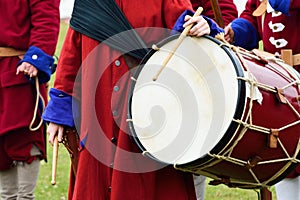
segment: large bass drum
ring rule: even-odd
[[[173,165],[176,169],[191,173],[204,175],[213,179],[213,185],[222,183],[232,187],[249,188],[259,188],[273,185],[285,177],[298,163],[300,127],[299,100],[299,74],[290,67],[274,57],[270,59],[263,56],[234,47],[226,45],[218,40],[207,36],[199,38],[186,37],[173,53],[174,48],[178,43],[178,36],[171,36],[165,40],[154,46],[143,60],[132,80],[128,104],[129,128],[137,144],[145,155],[160,162]],[[153,80],[168,56],[170,59],[156,81]]]

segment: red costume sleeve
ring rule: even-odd
[[[57,72],[56,73],[57,75],[54,83],[54,87],[59,90],[63,91],[71,95],[72,95],[73,91],[73,88],[77,73],[80,67],[82,62],[81,57],[81,48],[82,50],[81,43],[81,34],[77,32],[70,28],[69,29],[67,33],[66,38],[66,39],[63,45],[61,52],[60,58],[58,62]]]
[[[251,0],[246,3],[246,5],[245,10],[241,13],[240,17],[245,19],[251,23],[255,28],[257,30],[258,30],[258,26],[257,22],[260,21],[256,19],[258,18],[252,15],[252,14],[256,9],[259,6],[260,2],[260,1],[255,0]]]
[[[291,10],[299,10],[300,8],[300,0],[291,0],[290,7]]]
[[[38,47],[48,54],[53,55],[55,51],[57,39],[58,39],[58,34],[52,34],[59,32],[59,20],[60,22],[59,13],[59,6],[60,0],[42,0],[44,1],[36,0],[30,0],[29,3],[31,15],[31,23],[32,27],[30,31],[30,35],[29,46],[34,46]]]
[[[163,8],[164,10],[164,21],[166,25],[166,27],[172,29],[178,18],[185,10],[193,10],[192,6],[190,2],[185,0],[175,0],[177,1],[171,0],[167,0],[165,1],[164,2]]]

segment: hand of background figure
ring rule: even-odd
[[[228,43],[232,44],[234,40],[234,32],[230,24],[228,25],[224,28],[225,34],[225,39]]]
[[[29,75],[31,77],[36,77],[38,73],[38,69],[29,63],[28,62],[24,62],[22,63],[17,67],[17,71],[16,74],[20,74],[18,73],[22,72],[26,75]]]

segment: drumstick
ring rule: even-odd
[[[162,71],[164,69],[171,58],[176,50],[182,42],[183,40],[187,35],[191,28],[192,28],[193,24],[188,25],[190,26],[185,27],[185,28],[181,34],[180,35],[177,42],[172,50],[166,58],[163,63],[161,67],[157,73],[155,77],[153,77],[153,81],[156,81],[158,77]],[[199,16],[202,13],[203,9],[202,7],[198,7],[198,8],[194,14],[193,17]]]
[[[51,184],[54,185],[56,184],[56,171],[57,167],[58,151],[58,140],[57,136],[55,136],[53,146],[53,153],[52,168],[52,177]]]

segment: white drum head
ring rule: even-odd
[[[136,137],[147,152],[160,161],[172,164],[184,164],[199,159],[209,152],[221,139],[230,125],[236,110],[237,103],[239,96],[239,92],[236,68],[227,53],[217,44],[210,39],[204,37],[198,38],[186,37],[174,54],[156,81],[152,79],[157,73],[166,58],[177,43],[177,38],[166,43],[149,58],[144,64],[138,75],[132,94],[131,105],[131,112],[132,122]]]

